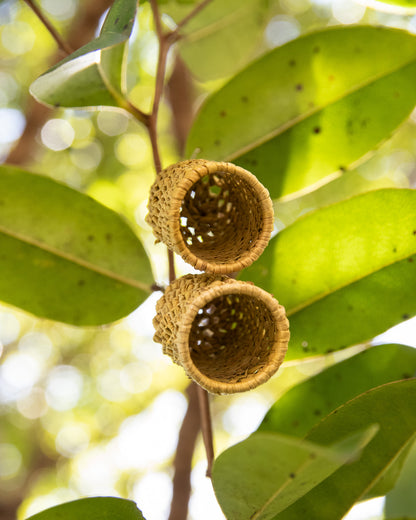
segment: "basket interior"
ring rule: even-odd
[[[260,300],[250,295],[240,294],[230,294],[216,297],[199,310],[192,324],[189,339],[190,355],[195,366],[207,377],[218,382],[233,383],[244,381],[265,368],[268,364],[273,351],[276,333],[276,323],[269,308]]]
[[[213,174],[206,175],[196,182],[185,195],[180,212],[180,231],[184,241],[190,251],[196,256],[209,262],[218,263],[238,262],[256,243],[262,232],[264,225],[263,209],[257,193],[251,184],[241,176],[226,172],[217,172]]]

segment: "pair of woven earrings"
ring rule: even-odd
[[[250,172],[230,163],[201,160],[189,160],[172,165],[159,174],[150,191],[146,221],[152,226],[154,235],[195,268],[207,272],[199,275],[187,275],[174,281],[157,304],[157,314],[153,321],[155,328],[154,340],[162,344],[164,353],[170,355],[174,362],[182,366],[186,374],[211,393],[224,394],[249,390],[265,382],[277,371],[285,355],[289,338],[289,327],[284,308],[267,292],[248,282],[238,281],[227,276],[248,266],[259,257],[269,242],[274,220],[272,204],[268,192]]]

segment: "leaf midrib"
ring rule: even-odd
[[[321,112],[333,105],[364,88],[369,86],[382,79],[386,78],[391,75],[396,73],[401,70],[416,62],[416,56],[409,60],[401,64],[401,65],[390,70],[371,77],[357,84],[351,88],[344,91],[341,95],[334,98],[329,102],[313,108],[291,119],[287,122],[249,144],[242,147],[238,150],[224,157],[223,160],[231,161],[245,154],[278,136],[282,134],[296,125]]]
[[[41,241],[29,237],[15,231],[10,231],[0,225],[0,233],[31,246],[34,246],[42,251],[53,255],[59,258],[87,269],[93,272],[106,277],[123,284],[143,291],[151,293],[151,286],[141,282],[118,274],[95,264],[49,245]]]

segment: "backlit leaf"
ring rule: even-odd
[[[416,203],[416,191],[405,189],[381,189],[361,195],[310,213],[279,233],[269,244],[260,259],[242,273],[241,278],[251,281],[272,293],[286,309],[290,322],[291,338],[286,359],[294,359],[326,353],[368,340],[392,326],[416,314]]]
[[[391,463],[413,442],[416,432],[416,416],[414,412],[416,405],[416,378],[380,386],[360,395],[337,409],[323,420],[306,436],[306,440],[321,444],[329,444],[342,435],[347,435],[370,424],[378,423],[380,429],[372,441],[364,449],[362,455],[358,460],[342,467],[284,511],[274,517],[274,520],[297,520],[302,517],[311,520],[340,520],[356,502],[360,500],[384,473]]]
[[[344,464],[358,457],[364,447],[372,438],[378,429],[374,426],[340,440],[327,447],[309,443],[303,440],[276,434],[258,433],[222,453],[215,462],[213,470],[213,484],[217,498],[228,520],[267,520],[297,500]]]
[[[242,71],[221,89],[205,101],[190,132],[187,147],[187,156],[219,160],[230,160],[252,171],[269,190],[273,198],[284,196],[339,175],[389,136],[410,114],[416,103],[416,38],[407,32],[388,28],[358,26],[331,28],[301,37],[268,53]]]
[[[0,300],[16,306],[42,317],[78,325],[98,325],[119,319],[134,310],[149,295],[152,276],[149,260],[138,238],[119,215],[87,196],[43,176],[32,174],[16,168],[4,166],[0,168]]]
[[[60,62],[32,83],[30,90],[31,94],[39,101],[47,105],[67,107],[114,106],[124,106],[123,94],[125,89],[124,80],[124,71],[125,47],[133,26],[137,4],[137,0],[116,0],[109,11],[99,36]]]

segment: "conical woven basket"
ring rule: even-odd
[[[231,163],[202,160],[189,160],[172,165],[161,172],[151,188],[149,197],[147,221],[152,227],[157,240],[163,242],[186,261],[198,270],[221,274],[236,272],[248,266],[259,257],[267,245],[273,228],[274,221],[272,203],[268,192],[250,172]]]
[[[222,275],[203,274],[201,275],[186,275],[171,284],[157,304],[157,314],[153,321],[155,328],[154,341],[162,343],[164,353],[170,355],[174,362],[182,366],[189,377],[211,393],[227,394],[245,391],[254,388],[268,380],[277,370],[281,364],[286,352],[290,334],[288,321],[283,307],[267,292],[248,282],[237,281]]]

